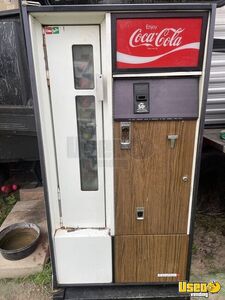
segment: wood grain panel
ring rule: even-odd
[[[188,235],[155,236],[141,235],[134,236],[131,235],[127,236],[115,236],[115,282],[120,283],[131,283],[135,282],[139,283],[150,282],[173,282],[185,279],[187,261],[188,245]],[[176,277],[158,277],[158,274],[172,274],[180,274]]]
[[[132,144],[130,150],[120,150],[120,122],[114,122],[114,128],[115,184],[116,220],[116,235],[131,234],[162,234],[187,233],[187,225],[191,178],[196,121],[134,121],[131,126]],[[144,207],[144,220],[141,221],[136,219],[136,207]],[[167,137],[171,134],[177,134],[178,138],[173,149],[170,146],[170,142]],[[182,177],[187,175],[189,178],[188,182],[183,182]]]

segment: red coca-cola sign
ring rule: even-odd
[[[186,17],[178,18],[173,17],[169,18],[121,18],[116,19],[116,69],[157,68],[194,68],[199,66],[201,57],[200,56],[201,41],[202,35],[203,21],[203,17]]]

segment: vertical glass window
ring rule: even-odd
[[[98,190],[98,176],[97,153],[96,128],[95,105],[95,96],[76,96],[76,105],[77,117],[78,129],[79,151],[80,166],[81,186],[81,191],[94,191]]]
[[[94,71],[93,50],[93,46],[91,45],[74,45],[72,46],[73,58],[74,78],[75,84],[75,88],[78,89],[94,89]]]

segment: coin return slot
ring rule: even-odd
[[[120,136],[121,142],[120,140],[121,145],[121,149],[130,149],[131,141],[131,131],[130,133],[131,127],[130,129],[131,123],[129,122],[121,122],[121,138]]]
[[[136,219],[139,220],[143,220],[144,218],[144,208],[140,207],[141,208],[137,208],[136,211]]]
[[[139,101],[147,101],[147,99],[145,95],[140,95],[136,97],[136,100]]]
[[[125,143],[129,142],[129,131],[128,127],[124,127],[123,129],[122,127],[122,142]]]

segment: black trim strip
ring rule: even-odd
[[[216,52],[225,52],[225,39],[214,39],[213,46],[213,51]]]
[[[140,299],[151,300],[159,299],[163,300],[170,299],[176,300],[183,299],[183,300],[190,299],[190,294],[184,293],[179,293],[177,285],[170,286],[166,285],[150,285],[152,286],[139,284],[138,285],[126,284],[128,285],[100,286],[90,285],[86,287],[73,287],[65,289],[64,299],[71,300],[78,300],[85,299],[92,300],[96,299],[109,300],[115,299],[120,300]]]
[[[0,11],[0,18],[11,17],[18,17],[20,13],[20,10],[18,9],[13,9],[15,10],[10,10]]]
[[[217,6],[218,8],[224,6],[225,4],[225,0],[218,0],[217,2]]]
[[[147,4],[119,4],[98,5],[100,4],[92,5],[87,4],[85,5],[67,5],[33,6],[27,6],[27,11],[30,12],[67,12],[76,11],[80,12],[85,11],[103,11],[107,12],[109,11],[113,12],[120,11],[135,11],[158,10],[166,10],[164,11],[172,10],[172,11],[180,9],[185,10],[201,10],[199,11],[207,10],[211,10],[213,4],[207,3],[201,3],[203,4],[197,3],[171,3]]]

